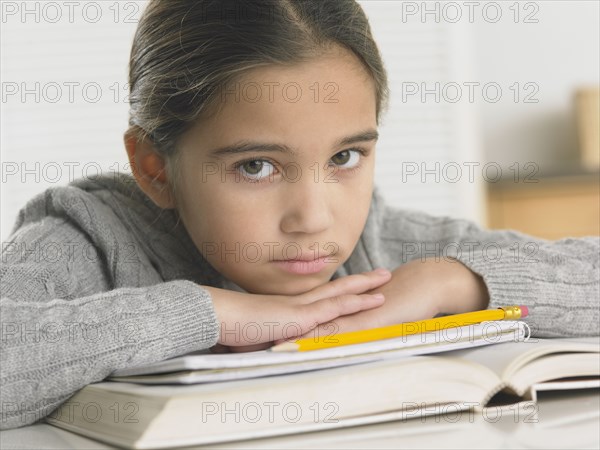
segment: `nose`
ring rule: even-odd
[[[282,232],[287,233],[294,233],[317,234],[328,229],[332,224],[332,216],[330,208],[330,199],[327,191],[331,189],[331,183],[317,182],[311,177],[305,177],[305,179],[292,183],[288,184],[283,201],[283,207],[284,213],[282,217],[280,227]]]

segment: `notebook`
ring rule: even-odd
[[[267,350],[244,353],[226,354],[211,354],[209,349],[149,365],[119,370],[113,373],[109,380],[153,384],[175,383],[188,384],[234,380],[291,373],[350,365],[403,356],[420,355],[488,345],[511,340],[525,340],[529,338],[529,329],[525,322],[517,321],[487,321],[482,323],[389,339],[306,352],[275,353]]]

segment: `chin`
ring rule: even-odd
[[[286,295],[290,296],[303,294],[315,288],[324,284],[330,280],[318,279],[314,277],[302,279],[299,276],[298,279],[293,281],[283,280],[277,283],[272,283],[266,282],[261,285],[250,289],[246,289],[249,293],[267,295]]]

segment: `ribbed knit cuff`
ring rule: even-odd
[[[457,258],[470,269],[482,277],[488,290],[490,298],[488,310],[511,305],[526,305],[529,310],[529,316],[523,319],[530,327],[532,336],[543,337],[585,336],[597,329],[597,299],[589,299],[589,285],[556,280],[560,262],[549,264],[550,259],[534,258],[524,258],[520,261],[515,261],[515,256],[508,247],[503,247],[500,258],[496,252],[487,252],[477,249],[471,254],[462,255]],[[596,312],[591,312],[595,308]]]
[[[148,295],[156,299],[156,303],[161,305],[160,313],[162,330],[155,330],[171,343],[168,347],[163,348],[165,358],[171,357],[211,347],[217,343],[220,329],[210,294],[198,284],[187,280],[176,280],[157,285],[150,288]]]
[[[480,249],[476,249],[472,252],[455,257],[471,270],[482,277],[490,297],[488,308],[493,309],[503,306],[523,304],[534,308],[537,298],[535,289],[532,289],[532,281],[528,276],[532,267],[527,267],[528,263],[517,264],[507,256],[503,255],[498,259]],[[501,251],[507,252],[506,248]]]

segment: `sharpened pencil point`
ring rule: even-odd
[[[299,345],[293,342],[286,342],[288,343],[284,343],[276,345],[270,348],[269,351],[274,352],[294,352],[298,351],[299,347]]]

